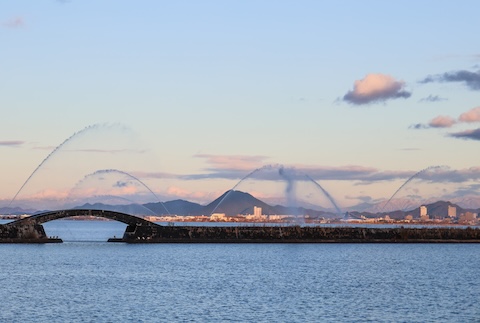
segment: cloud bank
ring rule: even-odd
[[[240,180],[248,176],[249,179],[263,181],[283,181],[286,179],[278,174],[281,168],[283,173],[288,173],[290,178],[294,180],[305,181],[309,181],[312,179],[316,181],[356,181],[355,185],[367,185],[383,181],[406,180],[415,175],[416,178],[429,182],[444,183],[457,183],[480,180],[480,167],[474,167],[466,169],[456,170],[441,166],[430,167],[420,171],[408,170],[382,170],[375,168],[356,165],[334,166],[319,166],[301,165],[297,166],[267,165],[255,170],[246,171],[242,169],[219,170],[214,170],[201,174],[166,174],[144,173],[142,178],[166,178],[191,181],[192,180],[224,179],[233,180]],[[478,129],[477,134],[480,138],[480,129]]]
[[[197,154],[193,157],[205,159],[207,163],[211,167],[215,169],[227,170],[231,169],[240,170],[253,170],[260,167],[264,164],[264,160],[269,158],[266,156],[262,156],[232,155],[219,155],[201,154]]]
[[[368,74],[363,79],[355,81],[353,90],[344,95],[343,100],[352,104],[359,105],[367,104],[377,102],[382,102],[390,99],[407,98],[412,94],[404,89],[405,85],[404,81],[399,81],[388,75],[382,74]]]
[[[449,128],[456,124],[461,123],[469,123],[480,122],[480,107],[476,107],[472,109],[459,115],[460,116],[456,119],[452,117],[440,115],[434,118],[427,124],[418,123],[410,126],[409,129],[417,129],[440,128]],[[462,132],[454,133],[449,135],[450,137],[466,139],[473,139],[478,140],[475,131],[477,130],[469,130]]]
[[[445,82],[458,82],[463,83],[472,90],[480,90],[480,71],[475,72],[471,72],[466,70],[461,70],[455,71],[436,75],[431,75],[427,77],[419,83]]]
[[[477,128],[477,129],[463,131],[461,132],[451,133],[447,136],[451,137],[461,139],[480,140],[480,128]]]
[[[10,147],[17,147],[22,145],[26,142],[22,141],[0,141],[0,148],[1,146]]]

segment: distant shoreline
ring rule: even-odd
[[[407,227],[412,226],[445,227],[480,227],[480,223],[471,224],[465,223],[451,223],[440,221],[413,221],[409,222],[399,221],[383,221],[375,222],[349,221],[333,220],[325,222],[315,221],[307,221],[300,223],[285,221],[239,221],[206,221],[203,219],[197,220],[187,219],[180,221],[150,221],[153,223],[165,223],[165,225],[184,225],[190,223],[194,223],[215,224],[219,225],[223,224],[234,225],[232,224],[255,225],[259,226],[264,225],[299,226],[327,226],[331,225],[336,226],[340,226],[345,225],[349,227],[390,226],[398,227],[403,226]],[[59,219],[56,221],[100,221],[105,222],[116,221],[111,219],[91,216],[75,216]],[[16,216],[5,215],[0,216],[0,220],[9,220],[13,221],[21,218]]]

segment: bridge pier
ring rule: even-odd
[[[29,223],[21,226],[0,225],[0,243],[58,243],[63,241],[57,238],[56,239],[48,238],[42,225]]]
[[[127,226],[122,239],[117,238],[113,238],[107,240],[110,242],[140,242],[149,240],[158,235],[158,225],[154,223],[150,224],[140,223],[130,224]]]

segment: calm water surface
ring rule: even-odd
[[[125,225],[115,222],[93,221],[53,221],[44,225],[48,235],[58,235],[67,242],[60,244],[32,245],[0,245],[0,293],[1,301],[0,322],[283,322],[480,322],[480,244],[167,244],[133,245],[103,242],[108,238],[122,235]]]

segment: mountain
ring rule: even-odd
[[[73,207],[76,209],[88,209],[103,210],[107,210],[125,213],[130,214],[155,215],[155,213],[144,206],[139,204],[117,205],[112,205],[101,203],[95,203],[93,204],[87,203],[80,206]]]
[[[463,196],[465,197],[460,197],[452,199],[452,202],[461,207],[469,210],[480,209],[480,196]]]
[[[1,207],[0,210],[0,214],[5,215],[15,215],[32,214],[36,212],[38,210],[32,209],[23,209],[19,207]]]
[[[139,215],[171,215],[188,216],[209,215],[213,213],[224,213],[228,216],[235,216],[239,214],[253,214],[254,207],[261,207],[263,215],[308,215],[314,218],[322,217],[329,218],[338,218],[340,215],[324,210],[315,210],[310,208],[300,207],[293,208],[283,206],[278,204],[273,206],[262,201],[245,192],[229,190],[207,205],[202,205],[181,199],[164,202],[140,204],[116,205],[112,205],[101,203],[96,203],[92,204],[88,203],[75,207],[85,209],[101,209]],[[400,208],[392,211],[383,210],[383,204],[370,205],[366,203],[360,208],[351,208],[345,209],[348,213],[350,218],[359,218],[362,216],[369,218],[375,218],[381,216],[389,215],[393,219],[404,219],[406,215],[411,215],[415,218],[420,218],[420,207],[408,208],[409,201],[403,200],[392,200],[389,204],[389,208],[394,205]],[[428,215],[432,218],[442,218],[447,217],[449,205],[455,206],[457,211],[457,215],[468,212],[480,213],[480,209],[470,208],[463,208],[457,204],[447,201],[438,201],[426,205],[428,211]],[[5,208],[0,208],[0,214],[13,214],[17,215],[38,213],[38,210],[27,210],[19,208]]]
[[[153,211],[157,215],[163,215],[174,214],[184,216],[194,215],[198,215],[202,214],[204,206],[199,204],[179,199],[177,200],[170,201],[163,203],[159,202],[155,203],[150,203],[144,204],[145,207]]]
[[[207,205],[203,209],[203,214],[209,215],[214,212],[217,213],[224,213],[228,216],[234,216],[240,214],[253,214],[253,210],[254,206],[261,207],[262,209],[262,213],[266,215],[278,214],[277,210],[271,206],[257,199],[250,194],[239,191],[229,190],[223,194],[215,200]]]
[[[396,210],[403,210],[403,211],[411,209],[415,207],[420,206],[419,202],[411,199],[399,198],[388,201],[385,200],[377,203],[369,203],[365,202],[348,208],[345,210],[353,212],[366,212],[375,214],[378,213],[392,212]]]
[[[165,202],[147,203],[142,205],[137,204],[114,205],[103,203],[87,203],[73,207],[76,209],[85,209],[108,210],[139,215],[169,215],[190,216],[209,215],[213,213],[224,213],[228,216],[235,216],[239,214],[254,214],[254,206],[262,208],[262,214],[267,215],[308,215],[312,217],[331,217],[337,215],[324,211],[313,210],[309,208],[301,207],[292,208],[279,205],[272,206],[258,199],[247,193],[239,191],[229,190],[213,201],[206,206],[180,199]],[[19,209],[17,213],[7,212],[3,214],[31,214],[38,211],[32,210],[27,211]]]
[[[448,213],[448,206],[451,205],[455,206],[457,208],[457,212],[460,213],[464,212],[464,210],[458,206],[451,203],[447,201],[438,201],[436,202],[431,204],[427,204],[426,206],[427,208],[427,212],[430,217],[445,217]],[[411,212],[414,217],[420,216],[420,208],[417,208],[411,211]]]

